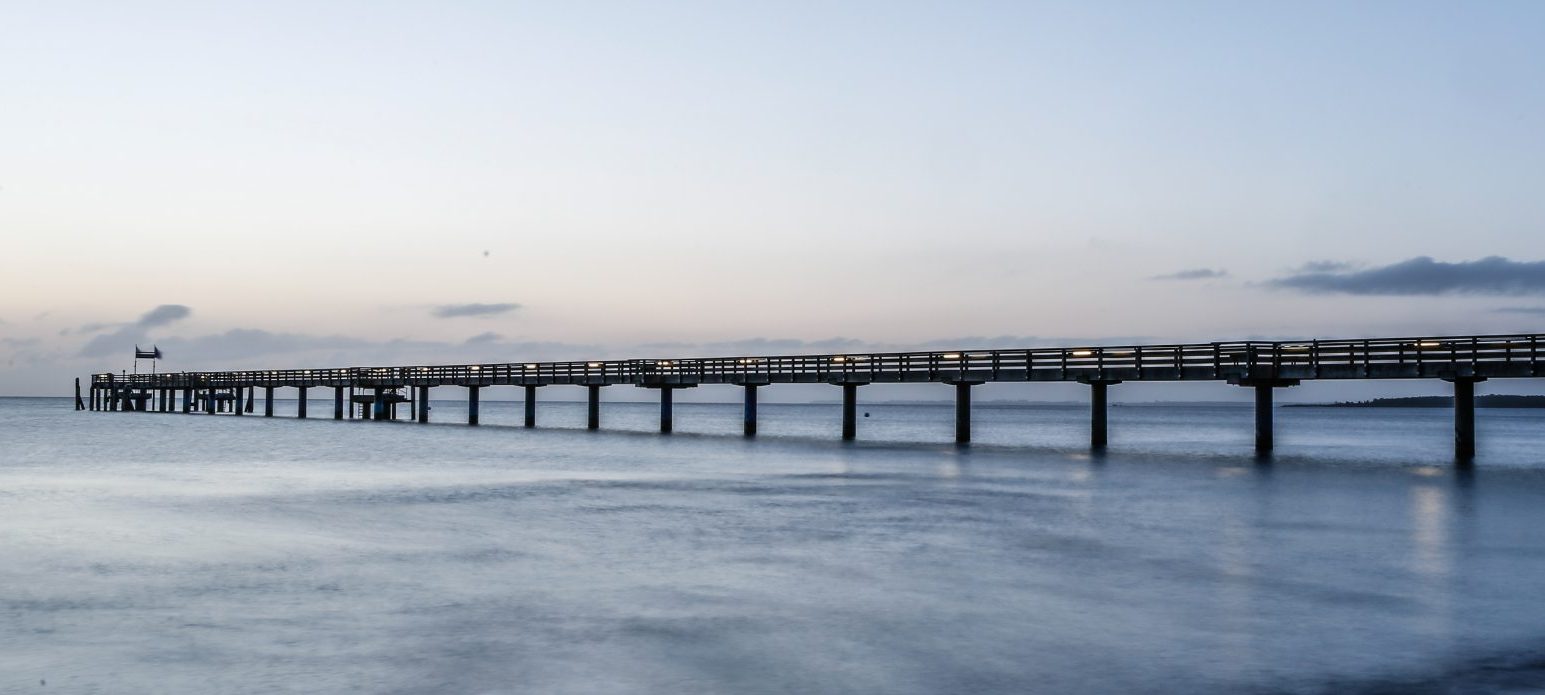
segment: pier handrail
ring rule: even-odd
[[[1507,364],[1525,376],[1540,376],[1542,333],[1461,336],[1422,336],[1370,339],[1320,339],[1131,345],[1098,345],[1031,348],[842,353],[568,361],[517,361],[497,363],[184,372],[128,375],[105,373],[92,375],[92,385],[138,388],[220,388],[238,385],[375,387],[411,385],[579,384],[726,383],[789,381],[1003,381],[1091,379],[1114,373],[1125,379],[1190,380],[1249,378],[1410,378]]]

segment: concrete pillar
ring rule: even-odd
[[[587,428],[591,430],[595,430],[599,429],[600,423],[600,385],[588,385],[587,420]]]
[[[1108,441],[1108,383],[1101,381],[1094,381],[1089,384],[1091,391],[1091,448],[1097,450],[1106,448]]]
[[[371,406],[373,420],[389,420],[390,413],[388,404],[385,396],[386,390],[378,387],[374,389],[374,400]]]
[[[416,388],[416,399],[417,403],[416,407],[415,416],[418,423],[425,424],[429,422],[429,386],[420,386]]]
[[[1268,453],[1274,448],[1273,403],[1273,386],[1264,384],[1256,384],[1255,389],[1255,449],[1257,453],[1264,454]]]
[[[842,410],[842,440],[849,441],[856,439],[856,390],[859,384],[851,383],[841,383],[843,397]]]
[[[298,419],[307,419],[307,403],[308,389],[305,387],[298,387],[297,416]]]
[[[955,384],[956,396],[956,444],[968,444],[971,440],[971,393],[972,383],[963,382]]]
[[[344,394],[344,387],[340,386],[334,386],[334,404],[333,419],[338,420],[342,420],[344,416],[344,409],[345,405]]]
[[[356,418],[356,405],[354,400],[355,394],[355,387],[351,384],[348,388],[348,418],[352,420]]]
[[[256,397],[256,389],[255,385],[247,386],[246,413],[254,413]]]
[[[265,386],[264,411],[264,417],[272,417],[274,412],[274,387],[270,386]]]
[[[747,384],[743,386],[744,392],[744,425],[743,434],[747,437],[754,437],[757,433],[757,392],[758,384]]]
[[[1471,378],[1457,378],[1453,380],[1454,390],[1454,416],[1455,448],[1454,453],[1456,461],[1462,465],[1470,463],[1475,456],[1475,385],[1479,379]]]
[[[524,427],[533,429],[536,425],[536,401],[537,385],[525,385],[524,390],[525,395],[524,410]]]
[[[213,388],[205,389],[205,406],[206,414],[215,414],[216,410],[216,403],[214,397],[215,390]]]
[[[479,386],[468,386],[468,425],[479,425]]]
[[[672,397],[673,389],[667,386],[659,389],[660,393],[660,429],[661,433],[668,434],[672,432],[673,423],[672,422]]]
[[[194,395],[195,390],[190,388],[183,389],[183,398],[182,409],[184,413],[191,413],[194,406]]]

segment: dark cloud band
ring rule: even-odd
[[[521,305],[517,303],[470,303],[466,304],[441,305],[434,307],[431,312],[435,317],[442,318],[475,317],[499,315],[507,313],[520,309]]]
[[[1449,263],[1423,256],[1384,266],[1351,271],[1343,267],[1330,270],[1310,270],[1270,281],[1268,286],[1311,293],[1406,296],[1457,294],[1490,295],[1512,295],[1545,294],[1545,261],[1525,262],[1494,256],[1472,261]]]

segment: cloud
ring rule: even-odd
[[[1545,261],[1525,262],[1494,256],[1477,260],[1452,263],[1442,262],[1423,256],[1385,266],[1352,271],[1345,269],[1301,272],[1270,281],[1267,286],[1310,293],[1409,296],[1456,294],[1485,295],[1512,295],[1545,294]]]
[[[492,332],[485,332],[468,338],[464,343],[468,345],[480,344],[498,342],[504,338],[500,334]]]
[[[439,305],[433,308],[431,313],[438,318],[448,318],[490,316],[511,312],[521,308],[519,303],[469,303],[465,304]]]
[[[1198,268],[1184,270],[1173,273],[1153,276],[1148,279],[1161,281],[1218,279],[1228,276],[1228,272],[1222,269]]]
[[[84,357],[100,357],[122,352],[127,353],[135,344],[146,340],[151,329],[168,325],[186,318],[192,314],[190,307],[176,304],[165,304],[154,308],[132,323],[118,325],[117,330],[96,336],[83,346],[79,354]],[[106,327],[100,324],[88,324],[85,328],[96,326]]]
[[[1311,261],[1303,264],[1297,271],[1299,273],[1320,273],[1345,271],[1357,267],[1355,263],[1341,261],[1322,260],[1318,261]]]
[[[1545,316],[1545,307],[1505,307],[1494,310],[1498,313],[1518,314],[1527,315],[1538,315]]]

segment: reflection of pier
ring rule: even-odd
[[[480,389],[511,385],[525,390],[525,427],[536,426],[536,389],[560,384],[585,387],[588,398],[588,428],[599,429],[601,387],[629,385],[660,391],[661,431],[671,432],[673,390],[712,385],[733,385],[743,389],[745,435],[756,434],[758,388],[775,384],[827,382],[842,389],[842,438],[856,438],[857,388],[874,383],[939,383],[953,386],[956,397],[956,440],[969,443],[971,427],[971,387],[992,382],[1080,382],[1091,388],[1091,446],[1098,449],[1107,444],[1107,388],[1126,382],[1216,381],[1254,389],[1256,408],[1256,449],[1264,453],[1273,449],[1273,390],[1312,380],[1440,379],[1454,384],[1455,456],[1465,462],[1474,456],[1474,384],[1492,378],[1545,377],[1540,335],[1250,342],[931,352],[629,360],[180,373],[128,376],[94,375],[91,384],[90,410],[145,410],[148,402],[159,412],[173,412],[180,392],[182,411],[223,412],[250,412],[262,387],[265,415],[272,415],[275,388],[298,388],[297,417],[306,418],[309,388],[333,388],[333,419],[354,418],[396,420],[398,404],[408,404],[410,420],[429,422],[428,389],[449,386],[467,388],[468,424],[478,424]]]

